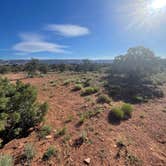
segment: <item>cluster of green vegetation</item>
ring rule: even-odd
[[[37,97],[37,93],[36,89],[32,86],[28,84],[24,84],[18,81],[14,84],[10,83],[7,79],[0,79],[0,137],[3,141],[3,143],[6,143],[12,139],[18,137],[28,134],[28,129],[35,126],[36,125],[42,121],[45,114],[46,114],[48,107],[47,103],[41,104],[37,103],[36,101]]]
[[[87,87],[83,89],[81,93],[82,96],[87,96],[98,92],[99,88],[95,87]]]
[[[12,156],[8,155],[0,155],[0,166],[13,166],[14,165]]]
[[[50,159],[51,157],[56,156],[58,152],[55,147],[52,146],[51,145],[43,155],[42,159],[45,161]]]
[[[79,138],[75,139],[73,146],[79,148],[82,144],[87,142],[88,141],[87,132],[86,131],[82,131],[81,136]]]
[[[97,100],[97,102],[102,104],[105,103],[110,104],[111,100],[107,95],[100,95]]]
[[[29,166],[32,160],[35,156],[36,155],[36,151],[33,144],[28,144],[30,143],[26,144],[24,150],[24,154],[23,155],[26,160],[28,164]]]
[[[29,77],[32,77],[37,74],[38,70],[40,73],[46,74],[49,70],[49,69],[47,64],[43,64],[39,62],[40,61],[36,59],[32,59],[31,61],[26,64],[25,63],[24,70],[25,71],[27,72]]]
[[[32,59],[32,60],[25,64],[17,65],[19,64],[9,65],[5,65],[5,64],[0,66],[0,73],[3,74],[11,72],[16,72],[25,71],[27,72],[29,77],[33,77],[35,75],[39,72],[45,74],[48,72],[62,72],[69,71],[83,73],[98,71],[102,69],[103,67],[107,67],[109,65],[105,64],[101,64],[93,63],[92,61],[88,60],[84,60],[78,64],[63,64],[65,63],[57,64],[49,64],[40,62],[38,59]]]
[[[44,138],[51,133],[51,127],[47,125],[46,125],[42,127],[41,128],[38,133],[39,138]]]
[[[81,84],[76,84],[72,90],[75,91],[79,91],[83,89],[81,88],[83,88]]]
[[[13,73],[19,72],[24,70],[24,66],[23,65],[19,65],[16,64],[12,65],[0,65],[0,74],[5,74],[11,72],[15,72]]]
[[[67,128],[65,127],[58,129],[55,134],[55,138],[57,138],[62,136],[66,134]]]
[[[49,66],[51,71],[57,71],[62,72],[69,71],[83,73],[98,71],[102,69],[103,68],[109,66],[106,64],[100,64],[94,63],[91,61],[87,59],[88,60],[84,60],[78,64],[63,64],[65,63],[59,64],[54,64]]]
[[[118,148],[118,151],[116,155],[117,160],[121,155],[121,153],[124,149],[125,151],[124,157],[125,159],[125,165],[138,166],[142,166],[143,163],[142,160],[139,159],[139,158],[128,151],[126,143],[122,140],[118,140],[120,141],[116,141],[118,142],[116,143]]]
[[[126,157],[126,163],[130,165],[142,166],[143,164],[142,160],[141,160],[136,156],[130,153],[128,153]]]
[[[102,112],[104,110],[96,109],[94,110],[92,110],[84,112],[81,114],[80,115],[79,124],[83,124],[87,118],[88,119],[89,119],[96,116]]]
[[[110,113],[110,118],[109,116],[110,120],[118,121],[128,119],[132,117],[133,108],[131,104],[124,103],[121,107],[116,107],[112,108],[111,112]]]
[[[137,47],[133,48],[130,48],[127,53],[127,54],[119,56],[115,58],[112,65],[111,64],[111,69],[108,80],[107,89],[112,97],[116,99],[120,99],[129,100],[132,102],[138,101],[142,101],[146,100],[150,98],[158,97],[162,97],[163,95],[162,91],[156,87],[156,86],[151,79],[152,75],[154,75],[160,72],[161,72],[161,62],[159,58],[155,57],[154,53],[150,50],[146,48],[142,47]]]
[[[27,72],[29,77],[33,77],[33,76],[37,75],[38,72],[42,74],[46,74],[49,70],[50,71],[49,65],[42,63],[38,60],[36,59],[32,59],[32,60],[25,64],[26,65],[21,64],[21,65],[16,64],[10,65],[1,65],[0,68],[0,74],[5,74],[10,72],[14,72],[17,73],[15,72],[25,71]]]

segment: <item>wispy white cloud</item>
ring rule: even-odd
[[[22,40],[27,41],[40,41],[45,39],[45,37],[41,35],[34,33],[20,33],[19,36]]]
[[[12,48],[13,50],[18,52],[22,54],[23,52],[23,54],[28,53],[26,54],[33,53],[45,52],[56,53],[67,53],[69,52],[65,50],[66,46],[57,44],[55,43],[45,41],[43,36],[37,34],[29,33],[22,33],[19,35],[21,39],[21,42],[15,44]]]
[[[55,32],[59,34],[60,35],[68,37],[75,37],[82,36],[90,34],[90,30],[86,27],[81,26],[77,25],[67,24],[50,24],[46,26],[46,30]]]

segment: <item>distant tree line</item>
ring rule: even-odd
[[[48,72],[55,72],[53,71],[62,72],[68,71],[79,72],[85,72],[85,73],[89,71],[98,71],[104,67],[108,67],[110,65],[108,64],[96,63],[92,62],[89,60],[83,60],[82,63],[76,64],[67,64],[63,63],[59,64],[50,64],[42,63],[37,59],[31,59],[31,61],[30,61],[24,65],[1,65],[0,68],[0,73],[3,74],[11,72],[18,72],[23,71],[27,72],[29,77],[33,77],[35,75],[39,73],[44,74],[45,74]]]

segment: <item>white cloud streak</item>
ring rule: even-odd
[[[62,36],[69,37],[75,37],[82,36],[90,34],[90,30],[87,28],[82,26],[69,24],[49,24],[48,26],[47,24],[46,30],[55,32],[56,33]]]
[[[25,53],[37,53],[41,52],[58,53],[67,53],[69,52],[65,50],[66,46],[61,45],[54,43],[45,41],[43,36],[37,34],[29,33],[22,33],[19,35],[22,41],[18,43],[17,43],[11,48],[14,50],[18,52]]]

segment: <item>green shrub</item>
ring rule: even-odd
[[[47,125],[43,126],[40,130],[38,136],[39,134],[39,138],[44,138],[51,133],[51,127]]]
[[[82,85],[80,84],[76,84],[72,90],[74,91],[78,91],[82,89]]]
[[[2,145],[3,141],[4,140],[0,139],[0,148],[2,148]]]
[[[2,120],[0,120],[0,132],[5,130],[6,121]]]
[[[131,104],[125,103],[120,107],[116,107],[112,108],[112,110],[109,115],[109,120],[118,121],[119,121],[131,118],[133,110],[133,108]]]
[[[71,139],[71,135],[70,134],[66,134],[63,139],[63,143],[65,143],[65,144]]]
[[[37,98],[37,92],[35,88],[29,84],[24,84],[19,81],[17,81],[15,85],[11,83],[6,79],[0,79],[0,139],[4,140],[3,141],[3,144],[6,143],[14,138],[23,136],[24,135],[28,134],[28,129],[35,126],[36,125],[42,121],[44,116],[47,112],[48,106],[46,103],[42,104],[39,104],[36,102]]]
[[[104,110],[97,109],[96,110],[92,110],[88,111],[85,112],[80,115],[79,124],[83,124],[87,118],[88,119],[89,119],[96,116],[102,112]]]
[[[141,96],[134,96],[133,99],[134,102],[139,103],[144,102],[144,98]]]
[[[111,99],[106,95],[100,95],[97,100],[98,103],[105,103],[109,104],[111,101]]]
[[[84,115],[81,115],[78,123],[81,124],[83,124],[85,122],[86,118]]]
[[[116,120],[122,120],[124,117],[124,113],[120,108],[116,107],[112,108],[111,114],[112,112],[112,117]]]
[[[58,151],[52,146],[50,146],[44,154],[42,159],[45,161],[50,159],[52,157],[56,155],[57,155]]]
[[[26,159],[28,162],[29,164],[34,157],[35,157],[36,151],[33,144],[26,144],[24,150],[24,155]]]
[[[85,143],[88,139],[87,132],[86,131],[82,131],[81,136],[81,137]]]
[[[126,157],[126,160],[127,164],[131,165],[135,166],[133,165],[140,166],[142,165],[142,160],[140,159],[136,156],[132,154],[128,153]]]
[[[131,104],[128,104],[126,103],[122,105],[121,109],[124,113],[125,118],[130,118],[132,116],[133,108]]]
[[[67,86],[68,85],[73,81],[69,79],[67,80],[65,80],[63,84],[63,85]]]
[[[83,144],[88,141],[87,132],[86,131],[82,131],[81,136],[78,138],[74,140],[73,146],[78,148]]]
[[[9,155],[0,155],[0,166],[13,166],[13,158]]]
[[[83,82],[83,86],[85,87],[89,87],[90,85],[90,80],[92,79],[85,79]]]
[[[57,138],[61,136],[65,135],[67,129],[65,128],[67,127],[63,127],[63,128],[58,129],[55,134],[56,139]]]
[[[81,94],[83,96],[94,94],[94,93],[98,92],[99,89],[96,87],[88,87],[84,89],[83,90]]]

